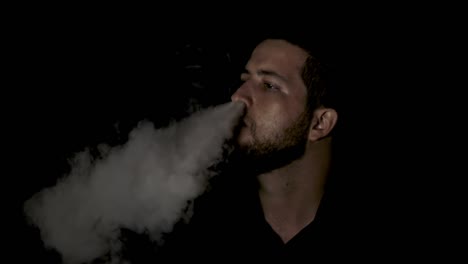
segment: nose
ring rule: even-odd
[[[249,83],[245,82],[232,94],[231,99],[233,101],[240,101],[244,103],[247,107],[250,107],[253,101],[251,91],[251,89],[249,89],[248,84]]]

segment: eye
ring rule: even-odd
[[[269,83],[265,82],[263,85],[265,89],[270,90],[278,90],[278,87],[276,85]]]

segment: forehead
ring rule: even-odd
[[[252,67],[257,68],[266,67],[286,75],[295,75],[300,73],[308,55],[303,49],[284,40],[269,39],[262,42],[256,47],[252,53],[249,61],[247,67]]]

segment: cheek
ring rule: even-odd
[[[258,112],[256,118],[255,117],[256,123],[256,131],[270,131],[274,132],[282,128],[287,120],[288,115],[289,113],[285,111],[284,107],[278,104],[276,104],[264,109],[260,112]]]
[[[287,104],[283,103],[270,104],[269,107],[266,107],[257,112],[255,118],[256,128],[257,134],[261,131],[271,134],[280,134],[286,129],[293,125],[304,112],[305,108],[300,102],[295,102],[294,104],[292,103]]]

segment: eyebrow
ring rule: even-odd
[[[255,73],[261,76],[262,75],[267,76],[271,76],[279,79],[284,82],[286,82],[289,80],[286,77],[274,71],[270,70],[259,70]],[[245,68],[244,73],[251,74],[251,73],[247,68],[246,70]]]

